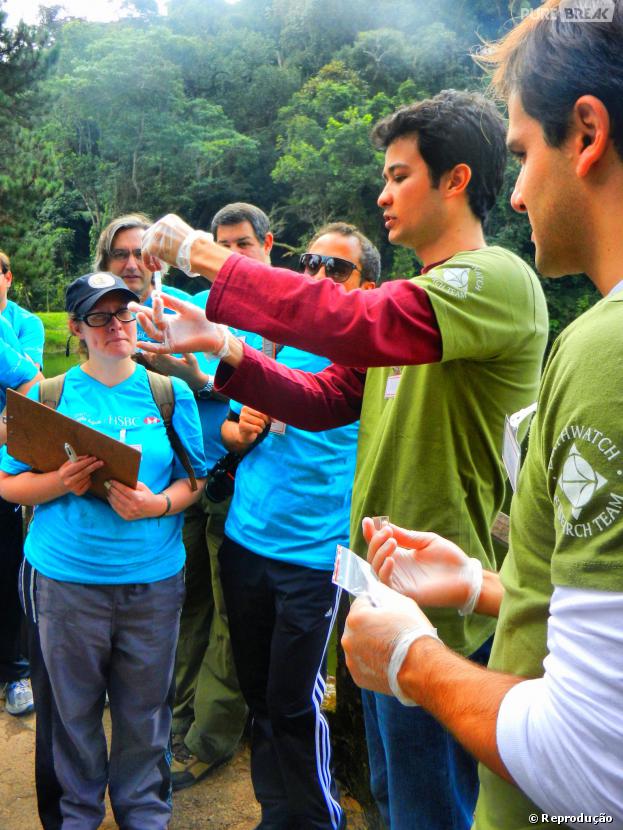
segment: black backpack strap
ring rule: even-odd
[[[196,477],[188,454],[172,423],[172,419],[175,406],[175,398],[171,377],[146,370],[152,395],[161,415],[172,449],[178,457],[189,478],[192,490],[196,491],[198,487]]]
[[[51,378],[46,378],[41,381],[39,385],[39,401],[50,408],[56,410],[61,398],[66,374],[64,373]]]

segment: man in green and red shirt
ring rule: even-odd
[[[501,458],[505,417],[534,401],[547,334],[546,305],[536,276],[522,260],[499,247],[487,247],[482,226],[501,186],[505,161],[504,125],[494,106],[480,95],[451,91],[395,112],[375,127],[376,142],[385,149],[385,186],[379,198],[391,242],[413,248],[425,266],[420,277],[383,284],[376,292],[355,291],[345,295],[327,281],[318,283],[226,254],[175,217],[166,217],[146,233],[145,250],[215,280],[205,312],[209,320],[250,327],[272,339],[329,357],[335,363],[315,376],[286,370],[233,341],[215,379],[229,396],[304,429],[325,429],[361,419],[351,515],[351,544],[362,556],[365,552],[360,520],[366,515],[387,514],[396,522],[442,530],[489,568],[496,568],[490,530],[505,495]],[[477,789],[476,765],[444,729],[422,709],[408,709],[388,695],[366,694],[364,703],[374,796],[391,830],[409,830],[415,826],[463,830],[470,825]],[[441,610],[434,620],[446,642],[463,655],[485,662],[494,622],[483,617],[457,618],[456,612]],[[184,311],[179,319],[167,314],[167,349],[189,334],[205,347],[223,348],[222,330],[173,301],[172,307]]]

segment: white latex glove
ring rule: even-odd
[[[191,270],[191,251],[194,241],[199,238],[213,241],[212,234],[202,231],[195,230],[183,220],[174,214],[168,214],[160,219],[145,231],[142,241],[143,259],[147,267],[151,270],[158,270],[154,267],[156,258],[178,267],[189,276],[199,275]]]
[[[364,537],[368,543],[368,560],[381,581],[425,607],[456,607],[461,615],[471,614],[476,606],[482,589],[483,573],[480,561],[469,557],[455,544],[434,533],[411,531],[389,524],[375,531],[373,520],[367,517],[363,522]]]
[[[386,694],[394,694],[404,705],[416,705],[415,701],[407,697],[399,685],[397,677],[411,645],[422,636],[438,639],[436,630],[415,602],[384,586],[378,586],[383,589],[382,604],[374,607],[366,597],[356,599],[347,618],[342,643],[345,652],[347,665],[354,680],[359,686]]]
[[[154,294],[151,308],[133,302],[128,304],[128,308],[137,313],[139,323],[148,336],[152,337],[157,342],[139,341],[138,345],[143,351],[161,354],[196,352],[203,352],[221,359],[229,355],[229,345],[230,333],[227,326],[213,323],[206,318],[203,310],[195,305],[166,294],[162,295]],[[171,314],[163,314],[164,305],[177,313]]]

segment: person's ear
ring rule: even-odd
[[[585,177],[604,156],[610,143],[610,137],[611,119],[607,108],[600,99],[592,95],[584,95],[577,100],[573,110],[570,134],[572,149],[577,156],[576,163],[576,172],[579,177]]]
[[[273,245],[274,238],[272,232],[267,232],[264,241],[263,246],[264,252],[267,257],[270,255]]]
[[[75,336],[81,339],[81,334],[83,322],[79,321],[69,318],[68,322],[69,332],[70,330],[70,335]]]
[[[456,165],[442,177],[443,189],[446,197],[453,198],[465,192],[472,178],[472,172],[470,166],[464,162]]]
[[[360,286],[359,286],[361,290],[370,290],[375,288],[377,284],[373,281],[367,280],[365,280],[361,282]]]

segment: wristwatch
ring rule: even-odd
[[[199,389],[194,392],[196,399],[201,400],[206,400],[211,399],[214,387],[214,383],[213,379],[209,379],[203,387]]]

